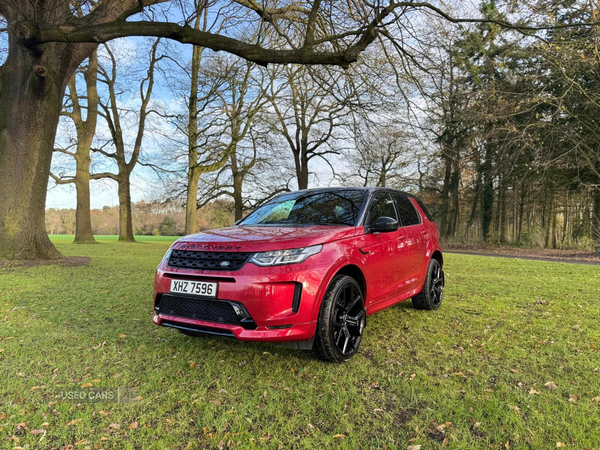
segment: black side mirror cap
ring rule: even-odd
[[[387,216],[383,216],[376,219],[375,224],[369,227],[369,232],[376,232],[380,233],[393,232],[398,230],[399,224],[397,220]]]

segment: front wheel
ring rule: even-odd
[[[425,282],[422,291],[411,299],[415,309],[428,310],[434,310],[439,308],[442,302],[444,283],[444,274],[439,261],[431,259],[428,269]]]
[[[313,349],[314,353],[322,360],[330,362],[343,362],[349,360],[358,350],[366,323],[366,316],[363,295],[359,285],[352,277],[344,275],[337,275],[332,280],[323,299],[319,314]]]

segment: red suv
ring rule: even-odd
[[[278,196],[254,211],[233,227],[213,230],[183,237],[173,243],[158,267],[154,285],[154,324],[175,328],[188,335],[208,334],[229,336],[246,341],[279,341],[300,349],[313,349],[321,359],[337,362],[346,361],[357,352],[364,332],[367,316],[411,297],[415,308],[431,310],[439,308],[444,287],[443,258],[438,241],[439,233],[423,204],[413,195],[385,188],[329,188],[299,191]]]

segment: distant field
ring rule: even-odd
[[[180,236],[149,236],[141,235],[139,236],[135,236],[135,239],[140,242],[172,242]],[[53,242],[57,244],[68,243],[72,243],[74,239],[74,235],[51,235],[50,238]],[[98,242],[118,242],[118,235],[96,235],[95,238]]]
[[[269,345],[243,343],[225,338],[191,338],[151,323],[153,270],[174,238],[162,237],[139,237],[145,244],[116,243],[116,237],[99,236],[100,245],[70,245],[71,236],[51,236],[62,254],[92,257],[89,266],[0,266],[0,448],[59,449],[104,449],[289,448],[407,449],[409,445],[422,445],[421,449],[548,449],[558,447],[600,449],[600,271],[598,267],[448,254],[446,260],[447,285],[443,307],[437,312],[414,311],[409,301],[370,317],[360,353],[346,365],[324,364],[306,353]],[[139,400],[131,404],[94,404],[57,402],[56,394],[61,388],[138,387]]]

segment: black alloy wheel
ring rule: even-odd
[[[438,309],[441,305],[443,297],[443,289],[445,284],[444,275],[441,264],[435,259],[431,259],[422,291],[411,299],[415,309],[428,310],[433,310]]]
[[[320,310],[315,339],[314,350],[318,357],[326,361],[335,362],[343,362],[351,358],[358,350],[366,324],[366,314],[362,290],[354,278],[344,275],[337,275],[332,281],[324,297]]]

